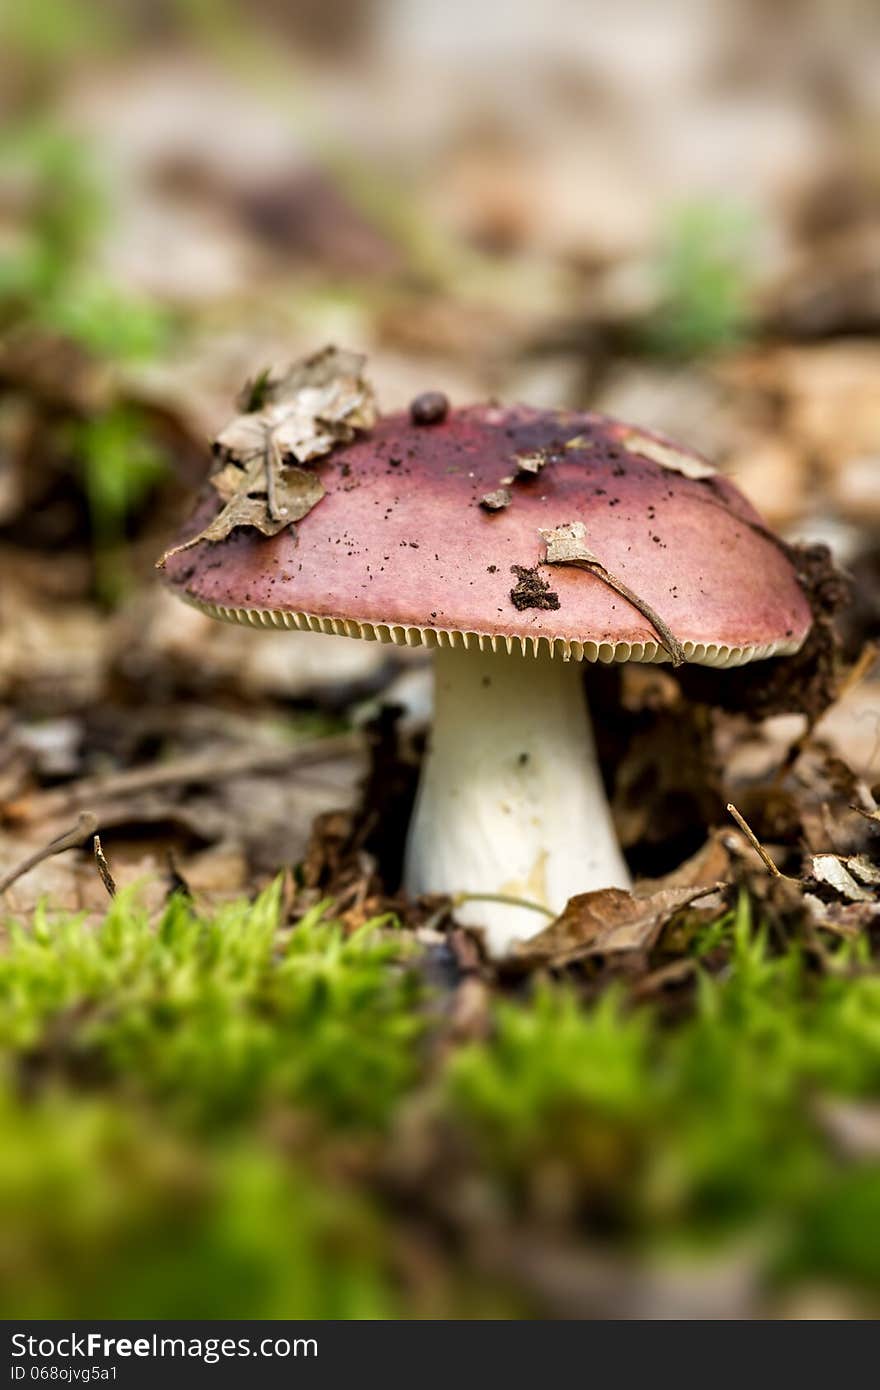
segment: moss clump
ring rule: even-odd
[[[415,975],[405,968],[406,941],[371,924],[347,939],[339,924],[324,919],[328,904],[319,905],[290,930],[279,927],[279,892],[276,885],[253,904],[238,903],[205,920],[180,898],[173,899],[155,927],[130,894],[117,897],[98,931],[76,919],[54,921],[40,913],[30,929],[13,928],[8,950],[0,958],[0,1046],[8,1048],[30,1082],[51,1077],[124,1091],[126,1095],[159,1104],[191,1128],[214,1129],[245,1120],[274,1102],[309,1107],[336,1125],[377,1127],[387,1123],[400,1094],[413,1082],[419,1063],[418,1039],[425,1023],[416,1008],[420,991]]]
[[[754,929],[745,896],[738,909],[691,943],[695,955],[726,946],[729,963],[719,976],[700,972],[693,1014],[675,1027],[666,1026],[646,1008],[627,1012],[620,997],[608,993],[592,1009],[583,1009],[567,990],[543,988],[529,1004],[499,1004],[495,1035],[490,1044],[468,1046],[452,1059],[447,1076],[448,1103],[515,1209],[527,1213],[543,1169],[552,1164],[558,1186],[568,1195],[568,1218],[584,1235],[615,1236],[630,1248],[647,1251],[717,1246],[742,1232],[773,1231],[766,1271],[795,1276],[833,1276],[880,1287],[872,1223],[854,1220],[855,1210],[871,1211],[880,1199],[880,1164],[858,1155],[842,1159],[821,1124],[822,1101],[831,1096],[868,1099],[880,1091],[880,978],[870,971],[863,947],[840,946],[825,975],[812,972],[798,947],[774,954],[764,931]]]
[[[430,1046],[445,1026],[442,999],[426,994],[415,944],[391,921],[378,921],[349,936],[321,905],[291,927],[282,921],[275,887],[252,904],[235,904],[206,918],[176,898],[153,924],[130,894],[115,899],[102,926],[40,914],[29,927],[13,927],[0,959],[0,1283],[5,1306],[17,1315],[290,1316],[524,1315],[548,1311],[519,1272],[475,1275],[468,1249],[480,1246],[479,1220],[589,1251],[653,1261],[708,1252],[718,1259],[748,1240],[765,1297],[800,1280],[833,1280],[864,1295],[880,1288],[874,1217],[880,1198],[880,1165],[865,1148],[848,1152],[828,1131],[827,1106],[834,1097],[864,1107],[880,1092],[880,984],[866,942],[843,943],[828,953],[822,972],[796,943],[776,947],[752,921],[749,903],[682,941],[698,977],[690,1008],[671,1017],[655,1006],[633,1006],[619,985],[586,1005],[572,988],[550,983],[491,1001],[486,1040]],[[475,1183],[486,1201],[449,1243],[449,1220]],[[412,1264],[414,1203],[422,1251]]]

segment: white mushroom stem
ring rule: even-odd
[[[612,825],[582,687],[582,665],[551,658],[442,649],[435,654],[435,719],[408,840],[405,875],[406,887],[411,893],[488,894],[519,898],[559,913],[573,894],[609,886],[628,887],[629,877]],[[529,908],[476,899],[465,902],[460,911],[461,920],[483,928],[492,954],[503,955],[515,940],[527,938],[546,925],[547,917]]]

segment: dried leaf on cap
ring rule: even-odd
[[[371,429],[378,417],[373,389],[363,376],[364,355],[329,347],[292,365],[284,375],[276,379],[261,380],[257,396],[261,407],[255,411],[247,411],[235,417],[217,438],[215,447],[221,456],[244,463],[265,452],[267,438],[271,438],[282,457],[289,455],[298,463],[306,463],[327,453],[338,444],[352,442],[357,431]]]
[[[326,494],[318,474],[301,466],[329,452],[338,444],[350,443],[357,431],[371,428],[377,418],[373,389],[363,376],[364,356],[330,347],[293,365],[281,378],[273,379],[264,373],[246,387],[243,404],[249,406],[224,429],[215,442],[215,451],[222,464],[209,481],[226,505],[201,532],[163,555],[160,566],[172,555],[203,541],[217,543],[239,527],[252,527],[268,538],[304,517]]]
[[[630,452],[639,454],[665,468],[695,480],[705,479],[716,475],[717,470],[707,462],[692,454],[683,452],[673,446],[638,432],[628,432],[621,441]]]

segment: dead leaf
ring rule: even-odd
[[[264,374],[246,387],[245,404],[257,407],[239,414],[217,437],[214,448],[223,465],[209,479],[225,506],[202,531],[164,554],[158,565],[163,568],[169,557],[204,541],[215,544],[240,527],[252,527],[269,538],[308,514],[326,493],[318,474],[299,466],[326,454],[338,444],[351,442],[358,430],[370,429],[376,420],[376,407],[372,389],[363,376],[364,356],[329,347],[293,365],[284,376],[274,380]]]
[[[800,896],[800,901],[809,914],[809,919],[813,926],[847,938],[854,938],[872,927],[880,915],[880,902],[875,901],[841,902],[826,902],[813,893],[803,892]]]
[[[664,927],[676,912],[717,889],[718,884],[704,884],[696,887],[668,888],[643,896],[614,887],[577,895],[570,900],[561,915],[540,932],[517,947],[515,954],[532,962],[542,961],[560,966],[591,955],[632,952],[650,949]]]
[[[718,471],[705,461],[689,453],[685,453],[672,446],[646,435],[636,432],[629,432],[622,439],[623,445],[631,452],[639,454],[669,470],[677,472],[688,478],[699,480],[715,476]]]
[[[551,529],[541,530],[540,534],[546,545],[545,564],[576,564],[581,563],[587,566],[602,566],[599,559],[586,544],[586,528],[582,522],[574,522]]]
[[[282,456],[290,455],[301,464],[328,453],[336,444],[352,442],[357,431],[371,429],[377,414],[373,389],[363,377],[364,355],[328,347],[293,364],[282,377],[261,382],[258,398],[263,402],[259,410],[240,414],[217,436],[216,445],[222,456],[244,462],[264,454],[267,437],[271,437]]]
[[[812,874],[817,881],[830,887],[842,897],[852,902],[869,902],[874,900],[874,895],[866,888],[857,883],[844,862],[834,854],[818,854],[812,856],[811,865]]]
[[[876,864],[865,854],[851,856],[846,862],[850,873],[863,884],[871,886],[880,886],[880,867]]]

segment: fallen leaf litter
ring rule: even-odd
[[[359,431],[371,429],[377,418],[375,395],[363,375],[364,355],[328,347],[295,363],[277,380],[262,374],[246,387],[241,405],[251,406],[234,418],[214,441],[213,451],[221,466],[208,479],[225,506],[199,533],[166,552],[158,564],[162,567],[171,556],[203,542],[219,542],[239,527],[252,527],[268,538],[305,517],[326,495],[322,480],[308,465],[328,454],[336,445],[350,443]]]

